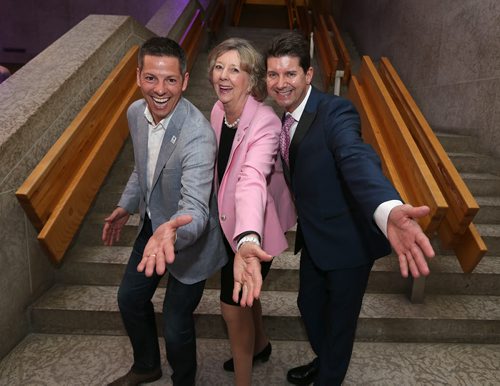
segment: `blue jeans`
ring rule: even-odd
[[[125,328],[132,344],[134,355],[134,363],[132,368],[135,372],[142,373],[157,369],[161,366],[160,353],[154,309],[151,300],[162,276],[155,274],[151,277],[146,277],[144,272],[137,272],[137,266],[142,258],[144,249],[152,233],[151,221],[147,217],[144,225],[135,243],[118,292],[118,303]],[[196,359],[196,340],[193,313],[201,300],[206,280],[190,285],[184,284],[169,274],[163,306],[163,331],[166,347],[167,359],[173,371],[172,378],[174,385],[190,386],[195,384],[195,380],[197,364]]]

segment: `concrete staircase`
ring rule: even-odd
[[[475,221],[489,248],[488,254],[472,274],[463,275],[455,258],[435,245],[438,253],[431,263],[431,274],[426,283],[426,296],[424,304],[411,304],[406,296],[411,282],[400,277],[396,258],[389,257],[378,260],[371,275],[360,318],[353,361],[346,383],[383,384],[399,384],[405,379],[414,384],[405,369],[405,361],[399,362],[403,356],[410,357],[410,361],[419,361],[430,352],[455,352],[452,356],[466,366],[479,355],[491,358],[500,358],[500,177],[494,160],[480,153],[473,138],[450,134],[439,134],[440,139],[482,208]],[[104,218],[114,208],[133,167],[132,147],[128,142],[114,165],[64,263],[57,275],[57,284],[30,307],[34,337],[61,335],[63,346],[75,344],[84,335],[106,348],[107,339],[118,336],[120,345],[128,348],[116,301],[117,289],[136,234],[138,219],[133,216],[125,228],[119,246],[103,247],[100,238]],[[255,384],[270,385],[286,384],[284,374],[288,366],[300,364],[312,358],[296,304],[296,292],[298,288],[298,257],[287,251],[276,258],[262,294],[266,328],[275,348],[272,358],[277,366],[272,372],[256,369]],[[221,371],[222,361],[229,356],[226,333],[219,309],[219,279],[216,275],[208,280],[205,293],[196,314],[197,333],[200,339],[201,364],[200,373],[210,373],[214,376],[200,375],[200,384],[231,384],[231,376]],[[207,79],[207,52],[202,52],[193,68],[186,96],[208,116],[216,97]],[[276,30],[255,29],[226,29],[227,35],[244,37],[254,41],[258,47],[264,46]],[[163,291],[159,289],[154,299],[160,318]],[[131,357],[129,351],[120,356],[123,370],[128,368]],[[112,375],[104,374],[98,381],[95,377],[90,384],[101,384],[102,379],[112,380]],[[499,375],[494,364],[489,367],[493,381]],[[464,384],[472,384],[480,378],[466,378]],[[294,230],[289,232],[289,244],[293,246]],[[89,354],[98,357],[103,354],[97,348]],[[381,364],[381,359],[395,366],[389,370],[387,363]],[[367,378],[366,371],[372,371],[373,379]],[[0,363],[0,386],[2,382],[2,367]],[[89,384],[81,380],[71,384]]]

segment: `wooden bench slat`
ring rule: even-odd
[[[136,84],[136,74],[138,46],[133,46],[95,93],[17,191],[16,196],[32,222],[40,233],[39,239],[53,261],[59,262],[79,226],[99,187],[115,158],[116,153],[120,150],[128,133],[125,111],[132,100],[140,98],[140,91]],[[113,140],[107,140],[103,157],[93,158],[100,149],[100,144],[107,136]],[[66,225],[53,232],[51,223],[66,220]],[[67,201],[66,197],[76,197],[69,207],[65,206]],[[90,177],[82,174],[82,170],[90,170]],[[63,212],[67,219],[57,219]],[[46,240],[44,234],[53,234]]]
[[[113,95],[121,95],[130,82],[135,82],[135,73],[137,48],[128,53],[117,68],[113,70],[94,95],[50,149],[15,194],[35,227],[40,230],[55,206],[61,191],[67,187],[68,180],[72,178],[78,159],[73,156],[79,154],[84,157],[89,152],[93,142],[98,134],[98,129],[114,104],[107,102],[103,105],[101,101],[113,100]]]
[[[439,141],[392,65],[387,58],[382,58],[379,70],[381,76],[388,90],[432,172],[449,206],[449,209],[438,229],[438,234],[442,244],[447,249],[452,249],[457,257],[464,272],[471,272],[487,251],[486,245],[472,223],[473,218],[479,209],[478,204],[464,182]]]
[[[195,60],[202,40],[205,23],[202,19],[201,9],[197,9],[194,14],[186,30],[180,40],[179,44],[184,50],[186,54],[187,62],[187,70],[190,71],[193,65]]]
[[[403,185],[399,191],[404,191],[409,203],[416,206],[427,205],[431,208],[431,214],[420,221],[423,228],[428,234],[434,233],[442,220],[448,208],[448,205],[406,126],[370,58],[364,55],[359,75],[360,83],[369,100],[373,105],[372,110],[381,122],[380,128],[381,132]]]
[[[339,57],[339,63],[344,73],[342,80],[344,84],[348,84],[351,76],[351,60],[350,55],[346,47],[343,39],[332,15],[329,14],[326,21],[327,27],[333,34],[333,41]]]
[[[225,5],[223,0],[218,0],[216,3],[214,10],[211,16],[208,25],[209,23],[209,28],[214,37],[217,35],[220,29],[224,24],[225,10],[226,10]]]
[[[329,86],[331,85],[334,79],[338,64],[339,59],[326,25],[323,15],[319,15],[318,22],[318,26],[314,30],[314,40],[318,55],[317,54],[319,64],[323,73],[323,87],[324,91],[328,91]]]
[[[127,94],[123,96],[122,103],[118,106],[109,123],[102,130],[101,134],[89,154],[75,174],[75,176],[56,206],[39,234],[38,238],[53,259],[59,260],[67,249],[86,214],[92,202],[128,135],[128,125],[126,117],[126,111],[131,101],[140,98],[140,92],[138,88],[131,88]]]
[[[480,208],[439,141],[432,130],[388,59],[382,57],[379,70],[380,74],[409,129],[439,185],[451,209],[446,216],[455,233],[460,234],[464,233],[468,226]]]
[[[310,11],[307,7],[303,6],[298,6],[297,9],[297,18],[299,26],[299,27],[304,33],[308,38],[310,34],[313,30],[313,26],[312,15]]]
[[[454,251],[458,259],[462,269],[466,273],[470,273],[475,268],[487,251],[487,248],[475,225],[471,223],[466,231],[461,238],[456,244],[454,248]]]
[[[372,145],[372,146],[378,154],[381,160],[384,173],[391,181],[398,191],[401,193],[403,200],[408,201],[409,197],[406,196],[406,192],[397,172],[397,170],[390,156],[390,152],[380,130],[380,122],[373,110],[367,96],[366,95],[355,76],[352,76],[351,83],[348,92],[348,97],[355,105],[360,115],[362,129],[362,133],[364,141]]]

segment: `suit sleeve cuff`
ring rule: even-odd
[[[378,206],[373,215],[374,221],[387,239],[387,224],[389,215],[392,209],[397,206],[403,205],[403,202],[399,200],[391,200],[384,202]]]

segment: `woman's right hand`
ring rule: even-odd
[[[237,303],[239,299],[240,291],[242,292],[240,307],[252,306],[254,300],[259,298],[262,286],[261,261],[271,261],[273,257],[265,252],[259,245],[252,243],[243,243],[235,255],[233,271],[234,276],[233,301]]]

